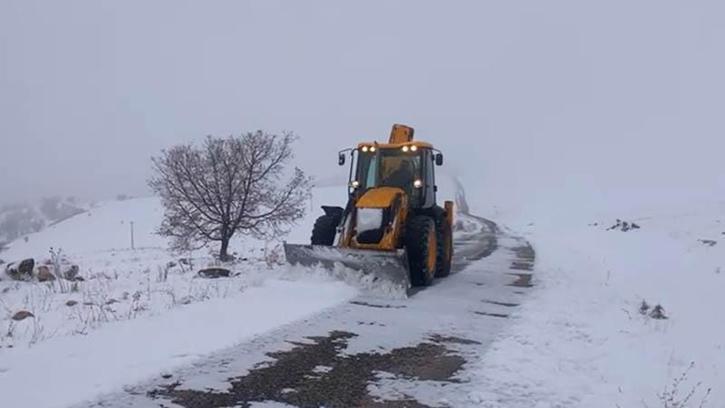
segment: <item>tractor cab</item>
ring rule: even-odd
[[[360,143],[357,148],[340,152],[340,164],[345,165],[345,153],[349,152],[351,158],[349,187],[351,195],[360,195],[371,189],[381,187],[394,187],[403,190],[409,198],[411,208],[430,208],[436,205],[436,190],[434,166],[442,164],[443,156],[428,143],[413,141],[413,128],[401,125],[395,125],[388,144],[370,143]]]

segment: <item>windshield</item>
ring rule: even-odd
[[[364,190],[375,187],[382,186],[398,187],[411,194],[414,180],[421,178],[421,160],[419,152],[404,152],[399,149],[383,149],[378,152],[359,152],[357,175],[356,179],[360,184],[360,188]]]

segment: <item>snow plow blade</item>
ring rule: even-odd
[[[289,264],[309,267],[316,266],[321,266],[330,272],[334,276],[347,281],[352,280],[375,292],[381,292],[388,296],[407,298],[411,285],[407,257],[403,249],[393,252],[342,248],[329,246],[307,245],[296,245],[284,243],[284,247],[286,259]],[[353,270],[358,277],[350,276],[349,270]]]

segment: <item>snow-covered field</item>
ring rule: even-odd
[[[478,387],[482,406],[502,407],[721,407],[725,406],[725,327],[722,315],[725,303],[725,202],[711,204],[653,205],[648,209],[608,211],[573,210],[568,217],[550,216],[558,212],[522,212],[507,217],[506,211],[498,211],[498,217],[506,220],[533,243],[537,250],[538,289],[520,311],[516,323],[504,331],[475,369],[479,374]],[[609,229],[617,224],[617,219],[637,224],[640,229]],[[662,306],[663,316],[652,310]]]
[[[230,266],[234,277],[204,280],[195,274],[200,268],[216,265],[208,251],[177,255],[168,252],[165,240],[153,232],[161,219],[162,209],[156,197],[102,203],[85,213],[14,242],[2,255],[7,261],[34,257],[39,263],[49,258],[49,248],[62,249],[64,257],[79,267],[83,282],[16,282],[4,276],[0,283],[0,407],[60,407],[75,403],[191,362],[207,353],[226,347],[352,298],[357,290],[319,274],[294,274],[281,265],[281,243],[238,239],[231,248],[242,259]],[[312,209],[290,239],[308,240],[307,234],[318,212]],[[34,315],[17,322],[12,317],[20,310]],[[316,197],[324,201],[328,194],[325,189],[318,189]],[[131,246],[130,221],[134,223],[134,250]],[[42,393],[29,383],[42,387]]]
[[[517,210],[513,207],[486,207],[486,200],[468,198],[474,213],[492,218],[527,238],[536,247],[535,286],[489,346],[485,345],[464,367],[467,385],[455,387],[465,393],[449,399],[465,405],[496,407],[700,407],[725,407],[725,331],[721,314],[725,301],[725,203],[638,206],[636,211],[619,202],[616,210],[603,205],[597,211],[581,207],[567,213],[540,206],[536,211]],[[212,352],[230,347],[352,299],[361,290],[314,272],[280,265],[280,243],[237,239],[232,250],[242,259],[232,266],[232,278],[201,279],[194,272],[215,262],[207,250],[181,255],[168,253],[166,241],[153,233],[163,211],[155,198],[101,203],[91,210],[12,244],[2,259],[47,258],[49,247],[62,248],[65,256],[78,266],[85,281],[63,288],[56,283],[0,282],[0,406],[62,407],[88,400],[193,363]],[[306,242],[321,203],[343,203],[343,187],[317,188],[307,215],[286,239],[292,242]],[[34,317],[15,322],[11,317],[19,310],[31,311]],[[134,222],[135,250],[130,248],[130,221]],[[448,198],[454,182],[447,180],[441,193]],[[621,220],[639,227],[623,232]],[[191,266],[180,260],[189,257]]]

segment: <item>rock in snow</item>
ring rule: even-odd
[[[34,314],[26,310],[21,310],[17,312],[12,316],[12,320],[16,321],[20,321],[25,320],[25,319],[30,317],[34,317]]]
[[[41,265],[37,267],[37,278],[39,282],[53,281],[56,280],[56,276],[51,272],[49,267],[46,265]]]
[[[79,271],[79,266],[77,265],[71,265],[68,269],[63,272],[63,277],[68,280],[74,280],[78,277]]]
[[[32,274],[35,264],[34,259],[30,258],[31,259],[26,259],[18,263],[11,263],[6,266],[6,274],[13,279],[18,280],[29,280],[32,278]]]
[[[208,278],[213,279],[223,277],[230,277],[230,270],[223,268],[217,267],[209,268],[203,269],[198,272],[198,276],[204,278]]]

